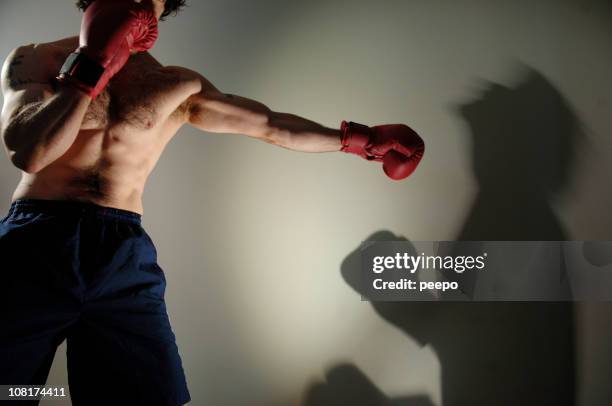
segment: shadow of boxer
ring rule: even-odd
[[[439,358],[441,367],[441,389],[443,406],[473,405],[477,406],[500,405],[573,405],[574,392],[573,337],[573,321],[571,305],[563,303],[493,302],[372,302],[373,309],[384,319],[423,346],[430,344]],[[358,248],[346,257],[341,266],[343,279],[360,294],[360,254]],[[366,241],[408,241],[388,231],[380,231],[368,237]]]
[[[371,302],[372,306],[381,317],[422,345],[430,344],[440,359],[441,370],[442,406],[539,405],[569,406],[575,403],[574,327],[572,303],[536,302],[422,302]],[[476,100],[458,107],[458,111],[467,121],[472,132],[473,169],[480,188],[457,241],[562,241],[567,239],[567,234],[551,206],[566,186],[574,161],[574,152],[580,133],[580,123],[563,97],[541,73],[526,67],[523,80],[512,89],[491,82],[486,91]],[[354,367],[345,365],[332,369],[324,386],[311,388],[308,406],[345,405],[344,398],[359,406],[394,404]],[[341,266],[341,272],[345,281],[361,295],[359,247],[346,257]],[[408,241],[388,231],[380,231],[367,237],[366,241]]]

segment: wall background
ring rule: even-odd
[[[415,176],[399,184],[386,180],[380,168],[344,154],[298,154],[234,135],[209,135],[186,127],[174,138],[147,185],[144,224],[158,248],[160,262],[168,278],[167,301],[195,405],[295,405],[312,400],[305,394],[339,364],[348,364],[365,375],[372,385],[393,399],[428,398],[432,404],[442,404],[444,367],[432,345],[423,346],[387,322],[345,282],[339,270],[343,261],[366,237],[382,229],[411,240],[452,240],[461,233],[479,188],[472,166],[473,147],[470,127],[456,107],[480,99],[488,81],[513,88],[526,70],[538,70],[566,99],[586,130],[562,192],[549,202],[570,240],[612,240],[611,139],[612,77],[612,5],[604,0],[548,1],[351,1],[351,5],[335,0],[300,2],[228,0],[192,0],[189,8],[160,25],[160,38],[152,54],[165,64],[181,65],[200,71],[220,89],[258,100],[276,110],[295,113],[336,128],[343,118],[366,123],[404,122],[411,125],[427,142],[426,156]],[[581,406],[609,404],[612,398],[604,377],[611,372],[612,306],[585,303],[576,307],[579,397]],[[0,1],[0,54],[4,57],[16,45],[53,40],[78,33],[80,15],[69,0]],[[6,211],[19,175],[5,156],[0,157],[0,209]],[[67,384],[64,344],[59,348],[48,384]],[[516,146],[517,161],[520,166],[520,144]]]

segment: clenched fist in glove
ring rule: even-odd
[[[391,179],[398,180],[404,179],[413,173],[424,155],[425,146],[423,141],[419,135],[406,125],[400,124],[383,125],[372,127],[352,122],[343,121],[341,126],[342,136],[342,151],[358,155],[367,160],[382,162],[384,171]]]
[[[57,79],[61,82],[70,84],[84,91],[93,99],[104,89],[112,77],[125,65],[132,51],[142,52],[152,48],[157,38],[157,21],[150,0],[146,0],[139,3],[126,0],[96,0],[86,9],[81,23],[80,42],[79,48],[69,56],[63,66]]]

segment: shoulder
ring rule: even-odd
[[[57,41],[44,43],[33,43],[17,46],[10,51],[3,62],[1,74],[2,89],[5,90],[27,84],[33,84],[50,85],[56,73],[68,54],[73,49],[74,41],[79,39],[75,37],[70,37],[65,39]]]
[[[203,94],[210,92],[218,92],[218,89],[205,77],[200,73],[191,69],[185,67],[179,66],[164,66],[163,69],[170,72],[174,72],[179,75],[185,80],[196,84],[199,89],[196,93]]]
[[[161,68],[163,65],[155,58],[148,52],[139,52],[130,56],[130,58],[126,64],[129,65],[139,66],[148,70]]]
[[[26,60],[30,60],[33,54],[37,44],[29,44],[27,45],[21,45],[16,47],[11,50],[5,58],[2,71],[3,75],[8,73],[8,68],[17,66],[22,65]]]
[[[36,48],[36,44],[29,44],[27,45],[20,45],[11,50],[6,57],[2,66],[0,79],[3,92],[7,91],[20,85],[24,81],[23,77],[23,73],[31,62]]]
[[[78,37],[68,37],[63,39],[51,42],[41,43],[31,43],[17,46],[11,50],[5,59],[5,64],[13,62],[17,59],[22,60],[35,61],[42,58],[47,60],[49,56],[60,55],[65,55],[78,47]]]
[[[54,94],[54,86],[55,78],[66,57],[74,49],[74,42],[78,43],[78,38],[70,37],[58,41],[42,43],[31,43],[17,46],[11,50],[5,58],[0,73],[0,88],[3,95],[7,96],[11,94],[22,95],[24,91],[33,98],[42,100]]]

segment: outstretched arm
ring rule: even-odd
[[[203,89],[188,100],[189,111],[188,119],[190,124],[197,128],[207,132],[240,134],[249,136],[278,146],[296,151],[307,152],[339,152],[342,146],[340,129],[327,128],[317,123],[295,115],[273,111],[263,104],[256,101],[239,96],[224,93],[220,91],[204,78],[199,75]]]
[[[339,129],[327,128],[317,123],[292,114],[275,112],[258,102],[242,97],[221,92],[202,76],[194,72],[188,71],[196,75],[201,86],[200,91],[190,96],[187,102],[188,108],[188,122],[195,127],[208,132],[241,134],[256,138],[272,144],[296,151],[309,152],[332,152],[341,151],[359,156],[369,161],[382,163],[383,170],[391,179],[398,180],[404,179],[412,174],[422,159],[425,147],[422,139],[414,130],[403,124],[394,124],[371,127],[357,123],[343,121]]]

